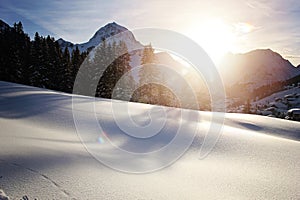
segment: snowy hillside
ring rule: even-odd
[[[196,134],[192,144],[182,156],[170,166],[151,173],[137,175],[119,172],[101,164],[87,152],[87,147],[92,147],[106,157],[125,167],[134,167],[145,168],[158,165],[168,160],[170,155],[166,153],[163,158],[145,156],[134,159],[115,154],[113,149],[108,148],[106,141],[92,136],[85,147],[79,138],[74,123],[72,109],[72,96],[77,115],[84,124],[82,136],[88,135],[94,131],[96,136],[101,133],[94,130],[92,122],[96,115],[87,109],[94,102],[92,98],[67,94],[5,82],[0,82],[0,188],[12,199],[20,199],[25,195],[32,199],[36,198],[41,199],[240,199],[299,199],[300,177],[300,141],[300,123],[260,116],[240,114],[226,114],[222,132],[216,144],[208,156],[203,159],[199,159],[200,149],[210,125],[216,126],[223,122],[221,113],[215,113],[217,120],[210,123],[211,113],[160,107],[134,103],[129,103],[129,112],[137,123],[147,124],[150,109],[153,123],[158,123],[166,117],[159,112],[159,108],[163,108],[167,114],[165,126],[159,134],[147,139],[133,138],[123,133],[114,119],[126,120],[124,111],[116,110],[112,114],[112,101],[118,105],[127,105],[126,102],[97,99],[94,105],[97,119],[104,127],[107,137],[119,147],[128,151],[143,153],[155,150],[165,146],[174,138],[178,127],[184,127],[184,134],[181,141],[177,143],[175,151],[182,148],[188,138],[196,130]],[[209,132],[213,135],[218,132]],[[202,148],[202,152],[208,149]]]
[[[300,108],[300,84],[299,82],[299,86],[288,86],[285,90],[278,92],[274,93],[271,95],[257,101],[252,102],[251,104],[252,112],[259,114],[282,118],[286,117],[287,113],[288,110],[294,108]]]
[[[254,102],[256,104],[266,104],[271,102],[284,100],[284,99],[289,97],[290,95],[291,99],[293,95],[298,96],[296,98],[299,96],[300,96],[300,87],[295,86],[297,87],[292,87],[287,89],[273,94],[269,96]],[[298,99],[293,99],[293,100],[297,100]],[[300,102],[300,99],[299,100]]]

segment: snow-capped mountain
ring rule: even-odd
[[[66,48],[64,47],[70,47],[68,48],[72,50],[74,46],[74,44],[68,41],[65,41],[65,40],[61,38],[57,40],[57,41],[62,49]],[[74,50],[76,47],[75,45],[75,47]]]
[[[284,81],[296,76],[300,74],[300,67],[294,67],[289,61],[284,59],[281,55],[269,49],[259,49],[243,54],[229,54],[224,58],[222,66],[220,67],[220,71],[225,83],[229,86],[236,84],[244,84],[253,89],[259,88],[259,87],[280,81]]]
[[[114,42],[112,41],[118,42],[121,40],[125,42],[128,48],[132,49],[133,48],[141,48],[144,46],[139,42],[137,41],[132,33],[126,28],[114,22],[110,23],[109,23],[97,31],[92,38],[90,38],[88,42],[79,44],[74,44],[68,41],[66,41],[61,38],[58,41],[58,42],[62,48],[68,47],[70,52],[76,48],[77,47],[81,52],[84,51],[90,51],[98,45],[99,45],[105,38],[107,43]],[[111,39],[109,38],[113,36],[116,36]],[[124,33],[120,35],[117,35],[121,33]]]

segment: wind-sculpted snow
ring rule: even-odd
[[[237,114],[226,114],[222,132],[216,144],[210,153],[204,159],[199,159],[200,151],[206,135],[210,126],[223,120],[218,120],[211,122],[212,113],[132,103],[128,105],[133,120],[140,124],[148,124],[151,116],[151,120],[159,124],[162,119],[167,121],[159,134],[154,136],[149,139],[137,138],[124,134],[115,121],[113,117],[125,118],[127,113],[112,111],[112,101],[107,99],[96,99],[88,97],[71,95],[0,81],[0,187],[12,199],[21,199],[25,194],[31,199],[37,198],[42,199],[299,199],[300,177],[300,133],[300,123],[289,121],[253,115]],[[152,152],[169,144],[174,138],[178,127],[185,123],[184,135],[182,140],[195,133],[192,143],[181,157],[177,158],[169,165],[155,172],[137,175],[120,172],[112,169],[107,165],[101,163],[90,154],[91,147],[102,152],[105,157],[110,158],[112,162],[123,162],[126,166],[143,165],[148,166],[155,165],[166,160],[156,157],[141,157],[134,159],[127,157],[118,157],[104,142],[103,138],[91,138],[83,144],[76,130],[73,118],[72,107],[72,97],[77,99],[76,112],[84,122],[86,132],[98,131],[91,122],[92,117],[96,116],[106,135],[115,146],[130,152],[144,153]],[[91,103],[95,105],[95,111],[87,109]],[[121,101],[114,101],[114,103],[127,104]],[[172,151],[164,157],[172,156]],[[164,109],[164,115],[158,110]],[[181,142],[176,144],[179,150]],[[221,118],[222,114],[214,113]]]

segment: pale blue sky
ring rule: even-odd
[[[58,0],[38,0],[34,1],[22,0],[0,0],[0,18],[11,25],[15,22],[22,21],[26,32],[32,36],[37,31],[44,35],[50,34],[57,39],[61,37],[69,41],[76,43],[85,42],[102,26],[110,22],[114,21],[130,29],[150,27],[170,29],[184,34],[196,41],[211,53],[212,57],[218,57],[226,51],[239,52],[244,52],[259,48],[269,48],[278,52],[288,59],[295,65],[300,64],[300,1],[296,0],[209,0],[187,0],[183,1],[179,0],[166,1],[158,0],[145,1],[137,0],[112,0],[108,1],[102,0],[87,0],[83,1],[69,0],[62,1]]]

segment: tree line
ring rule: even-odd
[[[23,27],[21,22],[18,23],[15,23],[13,27],[6,27],[0,31],[0,61],[1,65],[0,70],[0,80],[12,82],[49,89],[71,93],[72,91],[72,84],[75,78],[76,72],[87,55],[86,52],[80,52],[77,48],[70,53],[67,47],[62,51],[58,43],[54,38],[49,36],[45,37],[39,35],[39,33],[36,33],[33,40],[31,41],[29,36],[23,31]]]
[[[77,93],[84,95],[107,98],[111,98],[145,103],[179,107],[179,103],[171,90],[164,86],[159,84],[153,83],[142,85],[130,95],[130,88],[134,88],[139,82],[147,82],[146,79],[159,82],[164,78],[159,69],[154,69],[148,66],[143,68],[139,72],[135,78],[131,72],[121,86],[116,87],[117,83],[123,75],[131,70],[130,61],[130,55],[127,49],[126,43],[122,41],[118,42],[107,43],[104,38],[102,43],[95,49],[92,55],[87,52],[81,52],[77,47],[69,53],[68,47],[62,49],[57,41],[51,36],[44,37],[36,33],[33,40],[25,33],[21,22],[15,23],[13,27],[3,27],[0,31],[0,80],[17,83],[69,93],[72,93],[76,77],[80,80]],[[155,62],[155,54],[151,45],[147,45],[142,51],[142,57],[141,61],[143,65],[150,64]],[[78,70],[82,67],[85,70]]]

